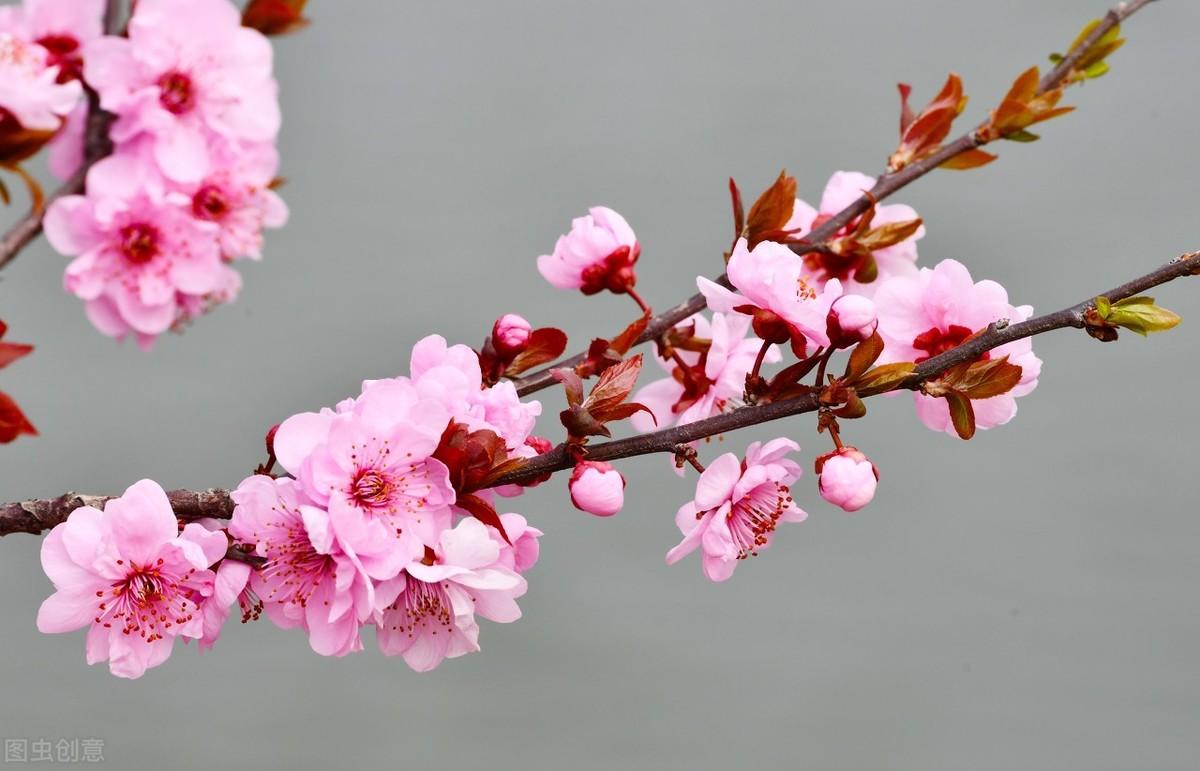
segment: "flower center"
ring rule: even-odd
[[[842,281],[852,279],[866,260],[862,254],[839,254],[828,251],[812,251],[803,256],[805,266],[813,274],[828,280],[836,278]],[[829,214],[820,213],[814,220],[810,230],[815,230],[833,217]],[[851,231],[851,226],[846,226],[833,235],[830,240],[846,235]]]
[[[73,36],[62,34],[51,34],[34,41],[48,52],[47,64],[51,66],[60,66],[60,71],[57,79],[57,83],[64,83],[81,78],[83,61],[79,53],[79,41]]]
[[[441,584],[424,582],[406,574],[406,582],[404,590],[389,609],[385,622],[394,631],[399,631],[411,637],[421,632],[428,631],[435,635],[442,630],[449,631],[453,617],[450,600]]]
[[[350,488],[350,496],[359,507],[372,509],[385,507],[391,504],[393,482],[389,475],[372,468],[358,470]]]
[[[217,185],[203,185],[193,196],[192,207],[194,215],[198,218],[210,221],[217,221],[223,218],[229,211],[229,203],[222,191]]]
[[[757,556],[758,550],[766,546],[769,542],[780,518],[792,501],[789,489],[785,486],[777,483],[765,483],[758,486],[732,506],[727,516],[727,522],[733,539],[739,550],[738,559],[744,559],[750,556]]]
[[[133,223],[122,228],[119,233],[119,250],[129,261],[135,264],[145,264],[159,254],[159,231],[154,226],[144,223]]]
[[[195,93],[193,81],[187,74],[177,71],[171,71],[159,77],[158,84],[160,91],[160,102],[166,110],[176,115],[181,115],[191,110],[195,103]]]
[[[180,591],[179,584],[186,581],[195,572],[190,570],[182,578],[164,572],[163,560],[159,559],[155,565],[139,567],[131,564],[129,573],[124,579],[114,582],[108,591],[97,591],[96,595],[100,600],[93,622],[107,629],[118,623],[125,635],[136,634],[147,642],[153,642],[164,637],[172,627],[190,621],[198,607],[197,603]]]
[[[912,344],[915,349],[928,352],[927,354],[916,359],[914,363],[920,363],[956,347],[972,336],[974,332],[968,328],[958,325],[950,325],[944,332],[935,326],[915,337]],[[978,360],[988,360],[990,354],[986,352]]]

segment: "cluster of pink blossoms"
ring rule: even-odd
[[[0,118],[19,121],[26,128],[59,129],[50,151],[51,170],[62,178],[75,174],[83,161],[86,114],[80,79],[98,94],[100,107],[116,116],[110,132],[114,153],[89,169],[85,194],[57,199],[44,217],[46,235],[55,249],[73,258],[64,275],[65,289],[85,301],[86,315],[102,333],[119,339],[131,334],[146,348],[156,336],[236,296],[242,283],[233,261],[261,258],[263,229],[284,225],[288,209],[272,189],[278,166],[276,142],[280,117],[271,46],[261,33],[243,26],[237,8],[227,0],[139,0],[124,36],[101,35],[102,0],[26,0],[22,8],[9,8],[0,19]]]

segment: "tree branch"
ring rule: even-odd
[[[799,414],[814,412],[820,407],[817,394],[810,394],[799,398],[746,407],[691,423],[645,434],[588,446],[588,460],[608,461],[661,452],[676,453],[677,447],[700,439]],[[1084,313],[1094,305],[1095,295],[1070,307],[1013,324],[1001,319],[990,325],[983,333],[961,345],[921,363],[911,378],[899,387],[916,390],[925,381],[936,377],[955,365],[976,360],[984,352],[1014,341],[1059,329],[1084,327]],[[54,499],[32,500],[0,505],[0,536],[19,532],[38,534],[65,520],[71,511],[82,506],[100,507],[114,496],[85,496],[69,493]],[[1153,271],[1101,294],[1113,302],[1130,297],[1183,276],[1200,274],[1200,251],[1186,254]],[[234,506],[226,490],[211,489],[203,492],[177,490],[167,493],[174,511],[182,521],[207,517],[230,518]],[[494,486],[517,483],[573,467],[574,460],[563,444],[548,452],[531,459],[519,468],[495,480]]]
[[[882,174],[872,189],[805,236],[806,243],[792,245],[793,252],[803,254],[820,249],[822,244],[863,213],[875,202],[881,201],[955,157],[987,143],[978,133],[978,126],[932,154],[897,171]],[[1105,32],[1154,0],[1130,0],[1110,9],[1098,26],[1068,55],[1039,82],[1039,95],[1060,86],[1070,73],[1075,64]],[[659,338],[673,326],[704,309],[706,305],[704,295],[697,293],[685,301],[654,317],[636,343],[640,344]],[[523,396],[551,386],[557,382],[550,373],[555,369],[574,367],[585,359],[586,354],[579,354],[514,380],[518,393]],[[726,275],[722,274],[715,282],[731,288]]]
[[[114,117],[100,108],[98,95],[91,89],[85,86],[88,102],[88,109],[84,143],[84,159],[79,169],[66,181],[47,196],[43,207],[39,210],[30,212],[12,226],[0,239],[0,270],[17,257],[20,251],[42,232],[43,216],[50,205],[60,198],[84,192],[87,173],[93,164],[110,154],[112,150],[109,132]],[[103,25],[107,34],[115,34],[119,23],[119,0],[107,0]]]

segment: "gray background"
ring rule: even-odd
[[[178,647],[170,663],[131,683],[84,664],[82,635],[40,636],[34,612],[50,588],[38,565],[38,539],[18,535],[0,541],[0,734],[10,738],[100,736],[115,768],[354,767],[498,768],[1183,769],[1200,765],[1199,523],[1193,484],[1197,328],[1188,322],[1177,333],[1105,346],[1068,332],[1037,339],[1045,375],[1014,423],[964,444],[922,428],[905,399],[880,402],[847,433],[878,462],[884,477],[875,505],[851,517],[820,502],[810,475],[796,485],[810,521],[781,531],[774,548],[721,586],[704,581],[694,558],[669,570],[662,555],[678,538],[671,517],[693,482],[678,482],[658,459],[624,463],[630,493],[619,517],[598,521],[570,508],[561,477],[520,500],[520,507],[546,534],[520,624],[484,626],[483,651],[421,676],[372,650],[340,661],[315,656],[301,633],[232,625],[212,655]],[[0,315],[37,354],[4,371],[0,386],[17,397],[45,435],[0,449],[0,499],[120,490],[143,476],[171,486],[233,485],[259,461],[262,431],[282,417],[354,394],[361,379],[401,372],[411,343],[432,330],[475,345],[498,313],[515,310],[568,329],[576,346],[631,316],[627,299],[560,294],[541,282],[533,261],[585,206],[603,202],[626,214],[644,245],[640,288],[660,308],[691,292],[695,273],[717,274],[729,231],[726,177],[758,191],[785,165],[813,202],[835,168],[877,171],[895,143],[896,80],[911,81],[922,104],[952,67],[965,77],[974,121],[1021,69],[1062,48],[1104,2],[609,2],[313,3],[314,27],[277,47],[286,123],[281,138],[292,224],[269,237],[266,262],[246,267],[242,297],[146,355],[98,336],[59,285],[64,261],[40,241],[2,274]],[[1002,161],[977,173],[938,173],[899,195],[927,218],[923,263],[954,256],[1041,310],[1065,306],[1200,245],[1196,228],[1197,4],[1165,1],[1135,17],[1111,75],[1070,93],[1080,112],[1047,125],[1041,143],[1001,146]],[[800,440],[807,463],[826,446],[808,416],[768,429]],[[1191,322],[1200,317],[1198,287],[1177,284],[1157,293]],[[722,445],[734,451],[767,432],[745,431]]]

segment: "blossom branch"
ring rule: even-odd
[[[42,232],[44,214],[51,204],[63,197],[82,193],[85,188],[87,173],[96,162],[110,154],[113,148],[108,134],[114,117],[100,108],[98,96],[94,90],[87,88],[88,109],[85,133],[83,162],[73,175],[47,196],[42,207],[30,212],[12,226],[0,239],[0,270],[16,258],[20,251]],[[107,34],[115,34],[119,24],[119,0],[107,0],[104,18],[104,28]]]
[[[745,407],[695,422],[650,433],[588,446],[587,460],[607,461],[663,452],[677,454],[688,443],[743,428],[796,415],[818,411],[821,405],[816,392],[797,398]],[[987,351],[1021,339],[1064,328],[1084,328],[1086,312],[1095,307],[1095,295],[1072,306],[1014,324],[1001,320],[989,325],[983,333],[950,350],[922,362],[898,388],[919,389],[921,384],[960,364],[974,361]],[[92,496],[69,493],[54,499],[37,499],[0,505],[0,536],[16,533],[38,534],[66,520],[71,512],[83,506],[100,507],[115,496]],[[231,517],[234,507],[227,490],[213,489],[202,491],[177,490],[166,493],[176,515],[181,520]],[[1157,269],[1101,294],[1113,303],[1184,276],[1200,274],[1200,251],[1185,254]],[[561,445],[492,481],[493,486],[518,483],[570,468],[577,462],[565,445]]]
[[[871,207],[954,158],[988,143],[987,138],[980,131],[984,124],[980,124],[927,157],[880,176],[872,189],[804,236],[804,243],[790,245],[800,255],[824,249],[824,243]],[[1129,0],[1110,9],[1100,23],[1039,82],[1037,93],[1041,95],[1061,86],[1077,63],[1099,39],[1115,26],[1154,0]],[[706,299],[698,292],[683,302],[652,318],[636,344],[642,344],[659,338],[674,326],[706,308]],[[523,396],[551,386],[557,382],[551,373],[554,369],[574,367],[586,359],[586,354],[578,354],[546,368],[514,380],[518,393]],[[723,273],[715,282],[730,287],[727,278]]]

